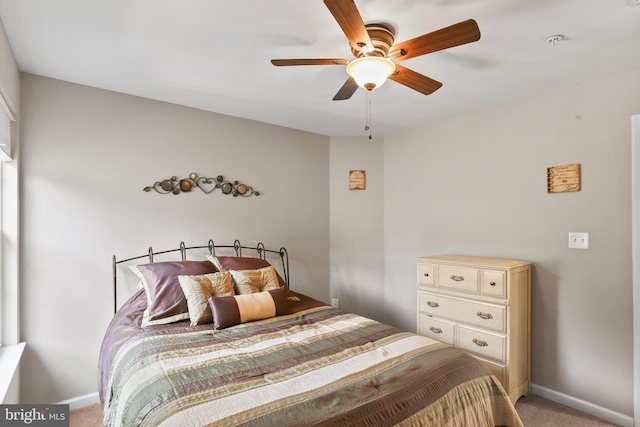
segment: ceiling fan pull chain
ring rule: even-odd
[[[370,92],[372,91],[366,91],[366,117],[365,130],[370,132],[369,133],[369,139],[372,139],[371,122],[371,107]]]

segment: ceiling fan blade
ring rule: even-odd
[[[324,0],[325,4],[330,11],[348,39],[350,44],[353,49],[365,52],[372,52],[374,48],[361,16],[353,0]]]
[[[395,45],[391,49],[389,56],[396,60],[404,60],[445,49],[465,44],[479,40],[481,35],[476,20],[470,19],[461,22]]]
[[[271,63],[276,66],[288,66],[311,65],[343,65],[348,64],[349,61],[347,59],[335,58],[328,58],[324,59],[321,58],[317,59],[275,59],[271,60]]]
[[[390,79],[417,91],[425,95],[429,95],[439,89],[442,85],[442,83],[416,72],[397,64],[396,65],[396,71],[389,76]]]
[[[334,101],[341,100],[345,100],[350,99],[355,92],[358,88],[358,85],[352,77],[349,78],[333,98]]]

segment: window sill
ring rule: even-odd
[[[5,345],[0,348],[0,404],[6,403],[5,400],[7,399],[9,392],[12,388],[14,380],[16,376],[21,358],[23,354],[26,343],[25,342],[13,345]]]

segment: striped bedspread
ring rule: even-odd
[[[139,329],[140,333],[122,342],[111,359],[102,394],[105,413],[105,426],[309,426],[313,425],[328,426],[523,426],[497,380],[485,371],[473,358],[454,348],[415,334],[403,332],[379,322],[321,305],[292,314],[215,331],[210,327],[185,328],[158,328],[155,333]]]

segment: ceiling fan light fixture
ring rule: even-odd
[[[347,73],[354,79],[359,86],[370,91],[375,88],[380,87],[395,70],[395,66],[394,62],[387,58],[372,56],[366,56],[354,60],[349,63],[346,68]]]

